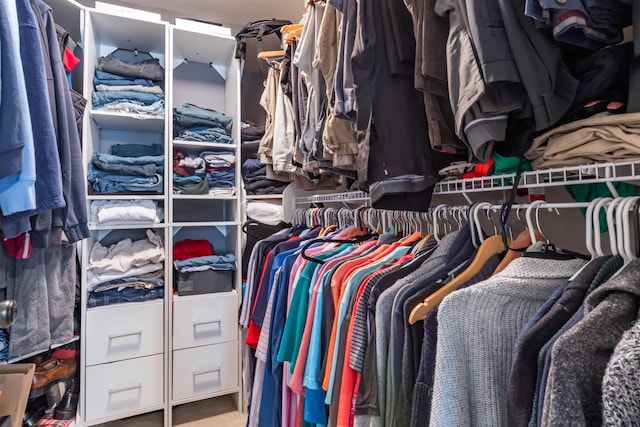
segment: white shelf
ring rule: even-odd
[[[234,54],[236,44],[235,37],[212,33],[205,33],[179,27],[174,27],[173,32],[174,45],[173,46],[173,57],[178,65],[184,60],[215,65],[219,72],[221,68],[226,69],[232,61]]]
[[[361,191],[353,191],[351,192],[335,193],[300,197],[295,200],[296,205],[320,203],[341,202],[349,203],[358,202],[369,202],[370,198],[368,193]]]
[[[90,223],[88,226],[90,230],[95,231],[102,230],[125,229],[150,229],[148,228],[157,229],[166,228],[166,223],[145,223],[139,222],[137,223],[123,223],[102,225],[100,224],[94,224]]]
[[[640,162],[623,162],[619,163],[603,163],[568,167],[537,170],[522,173],[522,179],[517,188],[528,188],[549,187],[582,184],[617,182],[629,182],[640,181]],[[516,174],[508,174],[506,175],[492,176],[459,180],[445,180],[436,184],[434,194],[459,194],[473,192],[502,191],[511,189]]]
[[[278,199],[283,199],[283,195],[281,194],[268,194],[266,195],[247,195],[246,198],[248,200],[259,200]]]
[[[173,146],[178,147],[189,147],[202,148],[209,149],[207,148],[223,149],[227,149],[227,151],[235,151],[237,145],[232,143],[231,144],[208,142],[204,142],[186,141],[174,139],[173,142]]]
[[[164,128],[164,115],[160,116],[155,116],[136,114],[131,114],[107,111],[91,111],[91,117],[100,129],[117,130],[136,132],[163,132]]]
[[[175,228],[190,227],[215,227],[238,226],[241,224],[236,221],[214,221],[208,222],[204,221],[196,221],[192,222],[175,222],[170,225]]]
[[[137,200],[141,199],[154,200],[164,200],[165,196],[161,194],[147,195],[142,194],[138,195],[137,194],[125,195],[118,195],[102,194],[98,195],[96,194],[92,194],[87,196],[88,201],[89,200],[129,200],[133,199]]]
[[[517,188],[532,188],[562,186],[583,184],[621,182],[640,183],[640,161],[636,162],[605,163],[539,170],[522,173],[521,181]],[[447,180],[438,182],[435,186],[433,195],[444,194],[461,194],[473,192],[485,192],[511,190],[515,174],[507,174],[505,175],[491,176],[458,180]],[[360,202],[371,203],[368,193],[360,191],[328,194],[301,197],[295,199],[295,205],[303,205],[321,203]]]
[[[171,196],[175,200],[237,200],[237,195],[224,196],[208,195],[185,195],[175,194]]]

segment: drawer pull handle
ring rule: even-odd
[[[200,326],[211,324],[217,324],[221,325],[221,320],[213,320],[211,321],[203,321],[195,322],[194,320],[193,324],[194,328]]]
[[[142,387],[142,383],[138,383],[140,384],[119,388],[110,388],[109,390],[109,394],[114,394],[132,390],[141,389]]]
[[[142,330],[137,330],[139,331],[134,332],[118,334],[111,334],[108,336],[110,340],[127,337],[131,336],[135,336],[137,335],[141,336],[143,332]]]
[[[221,367],[218,367],[218,368],[202,370],[194,371],[192,373],[194,377],[205,374],[218,372],[218,374],[221,370]]]

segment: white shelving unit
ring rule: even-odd
[[[132,17],[104,10],[84,9],[82,41],[84,50],[83,66],[84,84],[83,92],[88,101],[83,133],[83,155],[86,168],[94,152],[109,153],[113,144],[158,144],[164,147],[165,164],[160,191],[137,194],[102,194],[91,191],[89,183],[89,204],[99,200],[152,200],[166,211],[162,223],[103,225],[91,224],[91,238],[83,243],[82,258],[82,274],[81,391],[76,425],[93,425],[165,408],[169,368],[167,354],[169,321],[168,310],[171,292],[169,243],[170,235],[167,226],[167,203],[169,167],[168,135],[169,111],[160,116],[149,116],[97,110],[92,109],[93,78],[99,57],[106,56],[117,49],[145,52],[158,59],[166,72],[160,85],[166,90],[170,84],[167,60],[169,45],[169,26],[151,16]],[[163,240],[165,248],[164,275],[164,299],[135,303],[125,303],[92,308],[87,307],[88,292],[86,268],[89,264],[89,254],[94,243],[99,241],[104,247],[128,238],[134,240],[145,238],[146,229],[150,229]],[[167,426],[170,419],[169,411],[165,410],[164,417]],[[138,55],[131,53],[131,61]]]
[[[236,39],[199,23],[190,29],[187,22],[178,27],[162,20],[158,14],[96,3],[96,8],[87,8],[73,0],[51,0],[55,15],[83,48],[81,71],[73,74],[80,79],[77,88],[89,100],[83,127],[83,159],[86,173],[93,152],[109,153],[114,144],[161,144],[165,158],[163,182],[159,192],[134,194],[100,194],[87,185],[87,203],[109,200],[152,200],[164,209],[163,222],[108,225],[90,223],[91,237],[82,243],[81,351],[80,366],[81,387],[76,426],[90,426],[163,409],[165,426],[172,426],[172,408],[177,405],[228,394],[233,396],[239,410],[243,410],[241,371],[241,347],[237,316],[240,300],[241,278],[239,273],[233,275],[233,290],[226,292],[174,297],[173,244],[185,239],[206,239],[211,243],[215,254],[233,253],[241,266],[240,124],[241,117],[240,94],[241,68],[234,56]],[[164,299],[88,308],[87,268],[91,249],[95,241],[107,246],[127,238],[134,240],[142,239],[149,228],[164,242]],[[148,51],[166,70],[162,85],[165,94],[165,111],[162,117],[95,110],[91,107],[92,81],[98,59],[116,50],[125,49],[133,62],[136,55]],[[194,155],[202,151],[231,151],[236,155],[235,195],[173,195],[172,164],[174,148]],[[174,141],[172,109],[186,102],[225,113],[233,118],[233,144]]]
[[[175,107],[188,103],[218,111],[233,118],[232,144],[170,140],[172,158],[175,149],[194,156],[203,151],[232,151],[235,156],[235,193],[231,195],[191,195],[173,194],[173,182],[169,192],[171,245],[185,239],[206,239],[211,243],[215,254],[232,253],[236,256],[238,269],[241,265],[241,201],[240,180],[241,158],[239,149],[241,116],[240,93],[241,70],[239,62],[234,58],[235,40],[201,24],[190,27],[171,25],[171,77],[170,106]],[[170,407],[231,393],[239,410],[243,409],[241,366],[241,346],[237,315],[241,299],[241,277],[239,269],[233,276],[233,290],[229,292],[174,297],[169,316],[171,326],[169,332],[171,346],[168,351],[170,371],[167,400]],[[173,136],[173,122],[171,122],[169,134]],[[171,269],[171,282],[175,281]]]

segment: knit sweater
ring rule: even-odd
[[[421,349],[419,372],[415,382],[412,395],[408,393],[403,397],[402,388],[400,399],[411,399],[411,404],[410,427],[420,427],[429,424],[433,386],[435,371],[437,344],[437,318],[438,308],[436,308],[428,314],[424,320],[424,336]],[[485,281],[491,277],[493,272],[501,261],[498,255],[494,255],[473,278],[459,287],[458,291]]]
[[[608,364],[604,377],[602,390],[603,416],[603,425],[607,427],[622,426],[640,426],[640,420],[640,376],[640,321],[636,320],[634,326],[624,333],[622,338],[616,347],[613,355]]]
[[[507,426],[506,410],[507,402],[506,389],[513,358],[516,339],[521,329],[551,294],[585,263],[581,260],[555,260],[523,257],[512,261],[505,270],[482,283],[453,293],[443,300],[438,311],[438,335],[435,378],[431,414],[431,426]]]
[[[623,334],[636,320],[640,303],[640,259],[635,259],[617,275],[591,293],[585,302],[585,316],[579,323],[561,336],[553,346],[551,362],[546,388],[543,413],[541,422],[543,426],[569,425],[576,426],[599,426],[602,422],[602,384],[608,362]]]
[[[508,385],[508,424],[513,427],[520,426],[527,426],[530,420],[538,374],[537,363],[537,356],[541,349],[554,335],[566,323],[582,304],[590,284],[598,272],[610,257],[600,257],[593,260],[561,291],[553,304],[547,304],[555,298],[550,298],[530,320],[530,324],[525,327],[518,338]]]

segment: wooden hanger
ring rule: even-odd
[[[277,71],[280,71],[282,67],[282,63],[280,61],[285,57],[286,53],[284,50],[279,50],[277,51],[264,51],[257,53],[257,57],[266,61],[268,66],[272,68]]]
[[[283,34],[290,33],[294,31],[302,30],[303,26],[305,25],[301,23],[297,23],[295,24],[291,24],[285,25],[281,27],[280,32]]]
[[[505,256],[496,268],[496,269],[493,273],[494,276],[506,268],[512,260],[519,258],[523,255],[527,248],[537,241],[543,241],[544,237],[538,229],[534,229],[535,241],[531,241],[531,235],[528,229],[524,229],[509,246],[513,249],[508,250]]]
[[[264,51],[260,52],[257,54],[257,58],[265,60],[272,59],[279,59],[284,57],[286,53],[284,50],[278,50],[276,51]]]
[[[472,262],[464,271],[413,308],[409,316],[409,323],[412,325],[419,321],[424,319],[434,308],[438,306],[443,299],[462,285],[472,279],[484,266],[492,257],[504,252],[505,248],[501,236],[491,236],[483,241],[479,248]]]
[[[285,33],[284,32],[283,42],[286,44],[290,45],[294,39],[299,38],[300,38],[302,34],[303,28],[301,25],[300,27]]]

